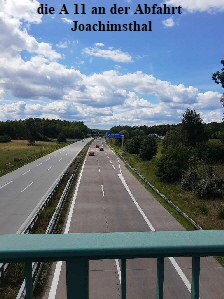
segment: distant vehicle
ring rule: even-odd
[[[95,156],[94,151],[90,151],[89,154],[89,156],[94,156],[94,154]]]
[[[96,145],[96,148],[99,148],[99,145]]]
[[[100,151],[104,151],[104,148],[102,147],[100,147]]]

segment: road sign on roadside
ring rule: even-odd
[[[106,138],[122,138],[122,134],[120,133],[106,133]]]

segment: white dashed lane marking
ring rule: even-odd
[[[7,183],[0,187],[0,189],[1,189],[9,184],[13,182],[14,181],[11,181]]]
[[[24,188],[21,192],[24,192],[27,188],[33,184],[33,183],[32,181],[29,185]]]
[[[103,194],[103,198],[105,195],[103,185],[101,185],[102,192]]]
[[[31,171],[29,170],[27,171],[26,172],[21,175],[24,175],[26,174]]]

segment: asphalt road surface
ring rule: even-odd
[[[119,232],[144,232],[156,230],[161,231],[185,230],[153,197],[132,175],[104,142],[98,139],[92,143],[90,150],[95,150],[95,156],[87,156],[80,179],[71,207],[72,214],[68,217],[64,233]],[[120,299],[120,264],[118,260],[101,260],[99,261],[90,261],[90,299]],[[148,299],[155,298],[156,278],[156,259],[138,259],[127,261],[127,299]],[[190,298],[191,264],[191,258],[165,258],[164,299],[181,299]],[[210,256],[201,260],[201,284],[200,299],[224,299],[224,269]],[[63,262],[58,262],[53,270],[52,276],[43,299],[61,299],[66,297],[65,266]],[[104,145],[104,151],[95,148],[96,143]]]
[[[26,222],[42,201],[53,185],[56,181],[63,173],[78,153],[91,139],[90,138],[83,141],[79,141],[38,159],[0,178],[0,234],[13,234],[20,233],[20,231],[24,226]]]

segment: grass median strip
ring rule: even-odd
[[[65,220],[70,203],[74,190],[78,176],[79,172],[85,157],[88,149],[88,144],[79,154],[78,156],[70,166],[63,178],[58,188],[49,202],[47,206],[43,210],[39,212],[37,220],[32,228],[29,232],[31,234],[45,234],[45,232],[51,219],[57,205],[68,181],[72,174],[75,174],[74,179],[68,192],[67,196],[60,214],[57,220],[57,224],[52,233],[61,233],[63,230]],[[12,299],[16,298],[17,294],[22,283],[24,278],[24,266],[21,264],[10,264],[7,268],[3,282],[0,288],[1,299]],[[51,267],[51,263],[44,263],[40,271],[34,292],[35,298],[39,298],[42,293],[47,282],[50,272]]]

